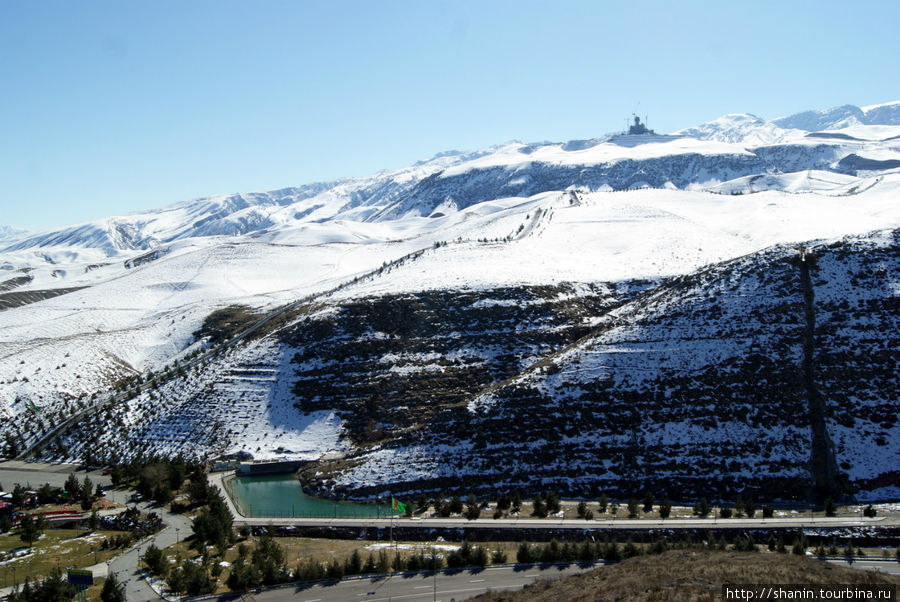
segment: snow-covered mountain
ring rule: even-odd
[[[0,240],[5,239],[24,234],[25,232],[24,230],[13,228],[9,226],[0,225]]]
[[[0,240],[0,445],[21,450],[50,433],[58,457],[183,453],[205,456],[244,449],[261,458],[287,454],[312,459],[336,450],[356,461],[354,472],[316,464],[324,476],[315,487],[367,495],[387,483],[434,481],[434,488],[489,472],[466,471],[434,450],[458,450],[476,467],[501,442],[465,434],[465,428],[494,432],[493,420],[507,420],[518,391],[540,404],[527,445],[577,439],[578,421],[591,424],[590,402],[625,408],[652,391],[663,408],[689,402],[682,379],[709,373],[742,409],[756,403],[736,377],[747,371],[716,372],[716,359],[741,357],[746,341],[781,340],[767,360],[803,370],[797,339],[805,326],[768,333],[766,319],[745,320],[743,342],[734,344],[733,322],[754,308],[785,307],[805,299],[764,277],[770,266],[778,266],[781,282],[802,283],[789,267],[801,244],[831,258],[833,248],[861,250],[840,256],[860,265],[812,283],[865,303],[891,304],[900,290],[895,240],[883,232],[900,227],[900,125],[895,124],[897,102],[854,110],[846,108],[770,122],[734,114],[674,135],[615,135],[566,143],[510,143],[472,153],[445,153],[401,170],[274,191],[214,196],[47,232],[14,233]],[[830,431],[846,487],[877,498],[896,494],[879,483],[898,468],[892,455],[867,474],[853,444],[898,439],[897,425],[882,421],[854,435],[840,420]],[[889,315],[879,322],[852,322],[816,349],[834,358],[842,348],[877,365],[896,360],[897,346],[883,347],[882,331],[893,327]],[[895,405],[896,376],[885,375],[881,394],[858,383],[840,392],[830,371],[821,375],[821,389],[842,403]],[[605,346],[612,326],[636,348],[602,369],[569,367],[559,354],[579,354],[579,366]],[[659,364],[652,388],[642,375],[675,344],[692,349],[703,339],[714,350]],[[801,472],[801,452],[795,447],[773,451],[786,480]],[[718,309],[688,303],[722,294],[741,300],[723,322]],[[788,434],[811,429],[811,422],[778,423],[785,413],[768,399],[771,423]],[[572,378],[549,386],[534,379],[551,363]],[[751,471],[745,461],[728,478],[699,480],[712,490],[731,491],[734,474]],[[630,436],[660,436],[665,411]],[[592,481],[611,488],[626,474],[607,468]],[[701,423],[714,429],[718,401],[707,400]],[[620,434],[596,431],[612,454]],[[409,469],[401,474],[385,469],[397,457]],[[609,376],[617,385],[601,394],[595,385]],[[559,423],[571,404],[578,420]],[[550,469],[522,463],[522,474]],[[245,338],[245,330],[266,315],[268,319]],[[669,320],[672,344],[660,346]],[[589,486],[572,480],[572,494]],[[825,125],[827,131],[806,132],[810,125]],[[414,445],[405,432],[424,435]]]
[[[889,128],[883,130],[877,126],[900,126],[900,100],[887,103],[860,108],[852,105],[845,105],[825,110],[803,112],[767,121],[751,114],[730,114],[700,125],[682,130],[676,133],[704,140],[711,140],[755,146],[781,143],[799,139],[812,133],[842,131],[843,136],[870,139],[886,138],[893,132]]]

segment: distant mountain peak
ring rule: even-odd
[[[766,121],[750,113],[728,114],[703,124],[682,130],[676,133],[704,140],[711,140],[733,143],[741,143],[752,146],[778,143],[803,136],[807,133],[844,129],[850,127],[869,125],[900,125],[900,100],[862,107],[848,104],[821,110],[810,110]]]
[[[28,231],[19,229],[4,225],[0,225],[0,239],[5,238],[11,237],[24,234]]]
[[[866,115],[859,107],[852,105],[842,105],[828,109],[815,111],[811,110],[776,119],[772,121],[775,125],[787,129],[799,129],[811,132],[833,129],[841,129],[852,126],[866,124],[867,120]]]

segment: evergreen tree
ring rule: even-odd
[[[191,562],[185,562],[182,566],[182,570],[184,574],[184,585],[186,593],[191,596],[197,596],[211,594],[214,590],[214,584],[210,579],[206,571],[206,568],[195,564]]]
[[[672,509],[672,505],[670,501],[666,499],[662,501],[659,505],[658,509],[660,517],[664,519],[669,517]]]
[[[10,433],[6,433],[5,438],[5,444],[3,452],[2,454],[8,458],[14,458],[19,455],[19,447],[16,441],[14,436]]]
[[[163,551],[154,544],[151,544],[147,549],[143,557],[143,560],[150,572],[161,577],[165,577],[169,568],[169,564]]]
[[[606,494],[602,493],[599,498],[599,513],[606,513],[608,504],[608,499]]]
[[[473,546],[469,556],[468,564],[474,566],[483,567],[488,564],[488,555],[486,549],[481,546]]]
[[[578,556],[578,560],[582,562],[592,562],[596,560],[595,549],[587,540],[584,540],[579,547]]]
[[[42,515],[40,513],[34,521],[35,527],[40,535],[43,535],[45,530],[49,527],[48,520]]]
[[[386,550],[383,549],[379,551],[378,556],[376,568],[376,572],[383,574],[389,572],[391,565],[388,555]]]
[[[94,490],[92,481],[86,476],[84,480],[83,485],[81,488],[81,506],[82,510],[87,511],[92,508],[94,499]]]
[[[654,497],[651,491],[648,490],[645,494],[643,501],[643,512],[647,513],[651,512],[653,507]]]
[[[529,564],[535,562],[535,557],[533,549],[531,545],[524,541],[519,544],[517,551],[517,562],[521,564]]]
[[[586,501],[582,500],[578,503],[577,508],[577,513],[580,518],[584,518],[585,515],[587,511],[587,506]]]
[[[73,472],[67,478],[64,485],[64,491],[75,500],[80,499],[82,495],[81,485],[77,477]]]
[[[540,494],[537,494],[534,499],[532,504],[533,506],[533,515],[539,518],[545,518],[547,515],[547,509],[546,504]]]
[[[202,505],[206,504],[211,494],[211,489],[206,474],[201,468],[192,472],[190,476],[190,482],[188,486],[187,493],[193,505]]]
[[[125,584],[119,581],[114,572],[110,572],[104,582],[100,595],[101,602],[126,602],[125,589]]]
[[[54,570],[49,577],[36,581],[33,585],[27,577],[21,592],[11,595],[6,599],[10,602],[57,602],[73,600],[77,593],[75,587],[67,582],[59,570]]]
[[[345,573],[348,575],[356,575],[362,573],[362,562],[361,558],[357,549],[354,549],[353,553],[348,559],[346,563],[346,568]]]
[[[638,500],[633,497],[629,499],[627,506],[629,518],[636,518],[638,511]]]
[[[622,550],[622,554],[623,558],[630,558],[636,556],[640,554],[640,552],[631,539],[630,537]]]
[[[701,516],[707,516],[710,511],[710,507],[708,502],[706,498],[702,498],[693,506],[693,514]]]
[[[748,518],[754,518],[756,511],[756,505],[752,499],[747,499],[744,503],[744,512]]]
[[[611,542],[608,542],[606,546],[605,545],[604,560],[607,562],[618,562],[621,558],[621,553],[616,542],[615,541]]]
[[[560,512],[561,506],[560,497],[556,491],[552,490],[548,492],[546,502],[546,506],[548,513],[556,514]]]
[[[40,533],[36,522],[30,514],[24,513],[19,523],[20,531],[20,539],[30,547],[31,547],[38,538]]]
[[[477,519],[480,515],[480,505],[475,495],[470,493],[468,496],[466,506],[465,515],[468,519],[472,520]]]

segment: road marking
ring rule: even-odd
[[[423,586],[417,586],[413,589],[431,589],[434,587],[431,585],[427,585]]]
[[[469,580],[470,583],[476,583],[483,582],[486,580],[484,579],[478,579],[476,580]]]

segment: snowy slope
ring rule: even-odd
[[[778,245],[900,227],[900,169],[891,166],[900,159],[900,126],[892,125],[897,102],[855,110],[846,109],[794,118],[790,129],[751,116],[731,115],[679,135],[611,136],[562,144],[507,144],[472,153],[445,153],[404,169],[359,178],[266,192],[211,196],[163,208],[81,224],[51,232],[11,234],[0,238],[0,441],[13,432],[26,445],[76,410],[92,407],[114,383],[136,384],[138,378],[219,344],[203,326],[211,312],[226,308],[248,320],[302,299],[277,327],[249,345],[237,344],[221,356],[204,358],[204,370],[165,381],[156,392],[135,390],[122,411],[128,434],[117,441],[108,418],[94,414],[88,446],[96,453],[189,453],[203,455],[244,448],[263,458],[291,453],[309,458],[328,451],[356,452],[346,434],[355,427],[333,407],[297,414],[292,357],[303,351],[289,335],[289,324],[323,322],[346,306],[406,294],[427,305],[429,294],[479,294],[478,307],[512,307],[534,294],[555,315],[526,328],[537,339],[518,349],[516,337],[500,355],[520,358],[498,370],[524,370],[553,352],[581,327],[597,324],[603,312],[589,302],[547,301],[544,286],[566,299],[599,297],[623,304],[637,291]],[[422,371],[409,358],[439,358],[423,372],[440,371],[448,357],[458,366],[495,357],[486,349],[455,353],[451,348],[419,357],[397,349],[374,363],[396,376]],[[85,451],[85,441],[63,438],[72,458]],[[359,470],[372,470],[372,488],[383,476],[374,463]],[[852,473],[857,482],[878,480],[879,475]],[[828,131],[806,132],[800,125],[827,125]],[[858,436],[842,432],[839,446]],[[386,462],[396,452],[381,449]]]
[[[817,441],[812,414],[823,413],[833,446],[827,453],[837,465],[832,478],[845,493],[864,500],[897,498],[900,469],[900,425],[896,419],[900,317],[896,309],[900,280],[900,230],[804,245],[806,261],[813,261],[811,306],[816,326],[811,340],[798,247],[780,246],[707,268],[651,288],[617,308],[599,314],[593,333],[560,352],[548,351],[540,361],[531,360],[520,375],[492,387],[472,389],[466,410],[451,406],[408,438],[401,432],[371,450],[361,446],[351,467],[333,467],[311,482],[324,491],[347,491],[360,495],[378,495],[389,483],[393,491],[441,490],[461,482],[466,489],[542,491],[548,488],[590,498],[602,491],[623,499],[647,490],[676,499],[745,494],[757,499],[802,498],[827,488],[810,470]],[[814,355],[812,381],[824,400],[823,408],[812,408],[805,375],[807,340]],[[362,405],[343,406],[334,398],[323,406],[363,412]],[[460,345],[458,351],[478,355],[478,350]]]

